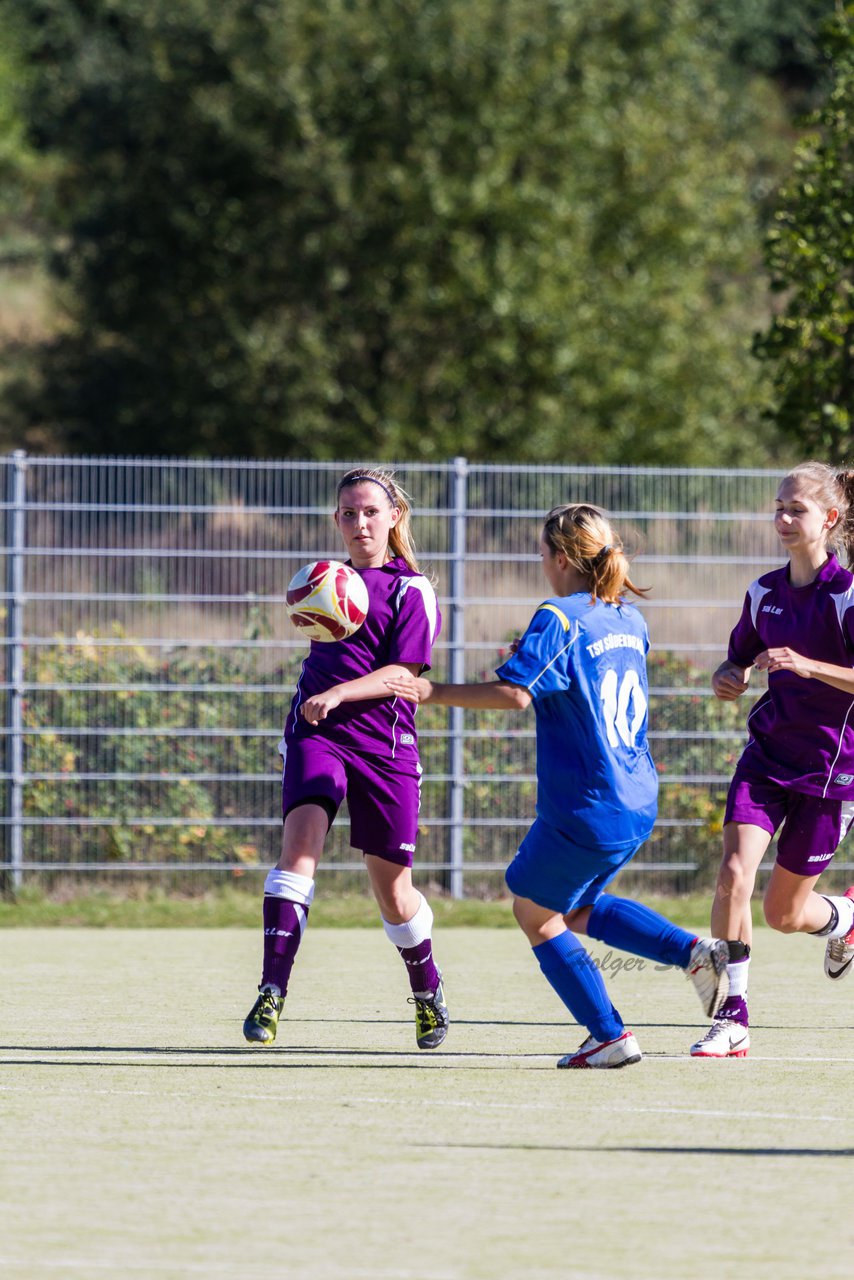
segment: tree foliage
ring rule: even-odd
[[[18,398],[24,416],[63,424],[70,446],[91,451],[282,456],[406,455],[634,462],[715,462],[725,441],[729,462],[762,458],[758,382],[749,354],[758,248],[749,188],[760,110],[746,89],[734,96],[699,31],[694,0],[658,5],[616,0],[234,0],[2,0],[26,33],[30,141],[56,168],[47,214],[54,229],[51,262],[68,320],[38,352],[39,386]]]
[[[756,342],[756,352],[773,370],[775,397],[774,417],[784,434],[796,441],[804,453],[842,462],[851,458],[854,415],[854,130],[854,6],[849,6],[826,25],[823,43],[833,79],[824,105],[810,118],[811,129],[797,147],[793,175],[780,192],[779,205],[767,237],[766,254],[773,290],[783,297],[783,308]]]
[[[770,74],[783,84],[796,101],[816,90],[826,72],[818,35],[821,25],[834,11],[836,0],[748,0],[701,0],[701,10],[713,25],[715,42],[736,64],[751,70]]]

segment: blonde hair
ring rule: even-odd
[[[563,554],[573,566],[587,577],[592,604],[599,600],[612,604],[619,604],[627,590],[641,597],[648,589],[635,587],[629,576],[629,563],[621,540],[601,510],[589,504],[563,504],[552,509],[545,518],[542,536],[544,542],[554,554]]]
[[[392,472],[377,468],[361,467],[349,470],[340,480],[337,487],[337,506],[343,489],[362,482],[369,482],[379,487],[384,493],[391,507],[398,507],[401,513],[396,525],[389,530],[389,547],[392,557],[401,557],[411,570],[417,573],[421,572],[417,562],[415,545],[411,530],[411,518],[412,510],[411,501],[406,493],[396,482]]]
[[[829,465],[815,461],[808,461],[794,467],[780,482],[781,486],[788,482],[796,483],[801,488],[823,509],[838,508],[839,515],[835,525],[828,531],[827,542],[832,551],[844,553],[849,563],[854,563],[854,470],[837,471]]]

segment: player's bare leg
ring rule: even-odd
[[[432,948],[432,932],[433,914],[428,902],[412,883],[411,869],[367,852],[364,858],[372,888],[380,910],[386,935],[397,949],[406,967],[412,993],[411,1000],[415,1007],[416,1041],[419,1049],[427,1050],[437,1048],[447,1036],[449,1018],[440,971],[435,964]]]
[[[723,833],[724,847],[711,913],[711,929],[714,935],[729,940],[731,957],[727,967],[728,995],[715,1013],[714,1021],[706,1034],[691,1047],[691,1055],[697,1057],[745,1057],[749,1048],[747,986],[752,930],[751,900],[758,870],[772,838],[769,832],[752,824],[730,822],[725,825]]]
[[[825,973],[834,980],[847,975],[854,961],[854,886],[841,897],[821,894],[815,891],[819,876],[805,877],[791,872],[777,863],[774,868],[766,890],[764,905],[767,923],[773,928],[784,933],[803,932],[827,939],[824,962]]]

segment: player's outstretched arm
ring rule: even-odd
[[[755,664],[758,668],[770,672],[789,671],[805,679],[816,679],[846,693],[854,693],[854,669],[823,662],[805,657],[787,647],[766,650],[757,656]]]
[[[502,681],[485,682],[478,684],[444,684],[413,676],[388,679],[386,683],[393,694],[418,704],[428,702],[441,705],[458,706],[473,710],[482,709],[517,710],[526,708],[531,703],[531,695],[527,689]]]
[[[387,681],[392,677],[410,678],[420,669],[416,664],[394,663],[384,666],[365,675],[340,684],[306,699],[302,704],[300,710],[302,715],[310,724],[314,725],[325,719],[329,712],[345,702],[384,698],[389,697],[389,687]]]

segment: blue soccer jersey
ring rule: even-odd
[[[528,689],[534,702],[537,740],[538,816],[587,848],[615,849],[645,840],[656,819],[658,780],[647,742],[648,686],[645,657],[650,643],[644,617],[632,605],[591,604],[588,592],[549,599],[537,609],[514,655],[495,671],[499,679]]]

